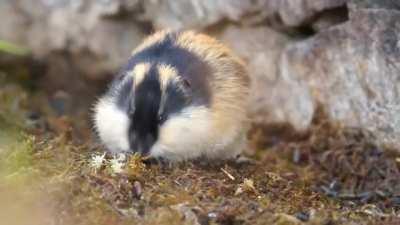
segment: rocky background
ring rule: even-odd
[[[126,225],[136,224],[151,225],[256,225],[260,224],[295,225],[332,225],[336,224],[361,225],[400,224],[400,0],[33,0],[0,0],[0,224],[15,225]],[[230,45],[247,62],[252,81],[252,95],[249,114],[254,126],[250,133],[249,162],[210,162],[203,160],[172,165],[146,163],[136,155],[107,155],[91,133],[89,112],[91,105],[142,39],[156,30],[164,28],[198,30],[214,36]]]
[[[0,2],[0,38],[28,48],[35,63],[40,65],[38,72],[39,85],[56,98],[72,99],[66,106],[66,111],[74,112],[82,105],[86,112],[92,99],[125,61],[134,47],[147,35],[155,30],[164,28],[181,29],[196,29],[210,34],[226,42],[247,61],[252,79],[252,105],[249,112],[255,124],[267,127],[278,124],[284,124],[298,132],[306,131],[318,111],[323,111],[330,120],[339,122],[349,127],[357,127],[372,132],[381,144],[400,149],[400,2],[395,0],[188,0],[4,0]]]

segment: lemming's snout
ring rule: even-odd
[[[155,135],[150,133],[139,135],[136,133],[132,133],[129,138],[130,140],[130,147],[132,152],[136,152],[141,154],[142,155],[147,155],[152,147],[156,141],[156,139]]]

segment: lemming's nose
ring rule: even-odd
[[[139,152],[143,155],[147,155],[149,152],[151,148],[154,144],[156,140],[156,138],[151,134],[147,134],[143,137],[139,138],[138,143],[138,152]]]

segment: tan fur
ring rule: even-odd
[[[134,85],[137,86],[142,82],[145,76],[148,72],[151,66],[150,63],[139,63],[141,64],[137,64],[129,74],[129,75],[134,77]]]
[[[167,65],[162,64],[157,66],[157,69],[160,76],[159,78],[160,82],[162,95],[159,110],[159,115],[164,110],[166,99],[166,88],[169,82],[179,82],[179,78],[178,73],[176,69],[168,65]]]
[[[196,54],[212,67],[212,74],[211,87],[212,93],[211,108],[213,115],[214,129],[212,129],[215,137],[224,136],[234,138],[239,138],[242,134],[243,130],[247,130],[247,120],[246,116],[247,100],[249,92],[249,78],[245,68],[245,63],[228,48],[218,41],[208,36],[201,34],[197,34],[192,31],[187,31],[178,37],[178,45]]]
[[[223,44],[215,39],[203,34],[199,34],[193,31],[180,32],[177,39],[176,45],[189,51],[196,55],[211,67],[211,75],[209,80],[211,91],[211,104],[209,109],[203,107],[187,109],[189,111],[185,114],[171,120],[166,124],[160,128],[159,140],[152,150],[152,155],[167,154],[167,158],[179,160],[198,157],[201,153],[210,158],[228,158],[238,153],[242,150],[245,137],[248,127],[248,123],[246,113],[249,91],[249,77],[245,68],[245,63]],[[157,32],[148,38],[132,52],[137,53],[148,47],[158,43],[164,40],[169,31],[166,30]],[[168,81],[177,77],[177,71],[170,66],[164,65],[159,65],[159,71],[161,84],[163,89]],[[191,148],[202,149],[198,152],[186,148]],[[162,99],[160,110],[162,110],[163,104]],[[186,146],[181,148],[178,146]]]
[[[165,65],[163,64],[157,66],[158,72],[160,76],[160,78],[161,89],[164,94],[168,82],[177,82],[179,79],[177,70],[169,65]]]

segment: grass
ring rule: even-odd
[[[93,165],[94,154],[101,158],[103,150],[94,146],[89,139],[77,145],[70,133],[71,129],[55,132],[42,128],[27,127],[26,111],[30,109],[26,91],[8,82],[0,87],[0,138],[0,216],[2,223],[12,225],[35,224],[75,224],[90,225],[113,224],[117,225],[132,224],[221,224],[225,225],[250,224],[394,224],[400,223],[399,212],[400,182],[398,178],[399,164],[396,160],[400,154],[377,147],[369,135],[357,130],[349,130],[318,121],[308,134],[294,141],[287,140],[272,146],[253,144],[260,150],[256,152],[257,159],[254,164],[188,162],[171,166],[144,163],[137,154],[118,161],[108,154],[95,169]],[[112,163],[122,163],[122,173],[116,173]],[[41,132],[32,132],[40,128]],[[259,138],[264,137],[258,133]]]
[[[18,45],[14,44],[4,40],[0,40],[0,52],[2,52],[14,55],[23,56],[24,56],[30,53],[31,52],[27,49]]]

